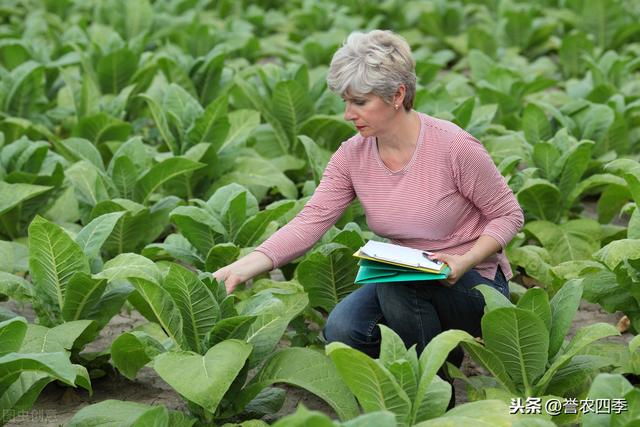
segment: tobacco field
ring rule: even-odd
[[[137,426],[499,426],[640,426],[640,181],[640,2],[629,0],[432,0],[426,1],[299,0],[1,0],[0,13],[0,425]],[[250,252],[300,211],[318,184],[330,155],[357,130],[343,118],[344,101],[326,88],[326,73],[333,54],[353,30],[390,29],[404,36],[413,49],[418,79],[415,110],[459,124],[483,143],[525,211],[525,227],[505,249],[514,271],[510,300],[485,284],[478,287],[486,300],[482,340],[456,329],[439,334],[420,356],[383,325],[380,359],[373,359],[341,343],[323,344],[319,334],[331,309],[356,288],[357,259],[351,255],[373,235],[357,200],[310,252],[278,270],[255,278],[229,295],[211,273]],[[624,410],[549,412],[546,401],[624,400]],[[540,397],[542,411],[511,411],[514,400]],[[456,408],[446,410],[453,388],[435,374],[444,364],[455,379]],[[466,355],[462,370],[445,363],[448,353],[460,344]]]

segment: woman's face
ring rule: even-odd
[[[396,113],[394,107],[384,102],[383,99],[376,95],[371,93],[364,95],[345,93],[343,96],[345,103],[344,119],[348,121],[352,121],[360,133],[363,137],[376,136],[383,132]]]

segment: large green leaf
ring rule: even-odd
[[[166,116],[162,108],[156,100],[151,96],[144,94],[137,95],[144,100],[147,104],[156,125],[157,129],[167,146],[174,155],[180,154],[180,150],[175,137],[170,131]]]
[[[140,178],[136,183],[135,188],[136,199],[144,204],[155,190],[156,191],[164,182],[182,174],[188,173],[206,166],[204,164],[184,158],[176,157],[171,157],[155,165]]]
[[[156,237],[151,234],[157,220],[152,218],[150,210],[142,205],[125,199],[111,199],[98,203],[91,212],[91,218],[95,219],[106,214],[117,212],[124,212],[124,214],[118,219],[102,245],[102,249],[110,256],[114,256],[126,252],[138,252],[140,247],[149,239]]]
[[[559,354],[545,373],[539,380],[535,386],[534,394],[543,396],[550,381],[558,370],[587,346],[597,340],[614,335],[621,335],[613,325],[602,323],[596,323],[583,328],[578,331],[561,354]]]
[[[596,191],[601,188],[605,188],[606,186],[611,184],[616,185],[625,186],[625,181],[624,179],[609,173],[602,174],[594,174],[579,182],[570,193],[564,206],[570,206],[584,194],[588,192]]]
[[[529,179],[517,194],[517,199],[527,213],[538,219],[554,222],[559,219],[561,212],[558,208],[562,203],[562,195],[558,187],[547,181],[539,179]]]
[[[259,391],[275,383],[286,383],[303,388],[321,398],[333,408],[340,419],[344,420],[354,418],[359,412],[355,399],[338,374],[336,368],[329,358],[323,354],[316,351],[304,348],[290,348],[280,350],[266,360],[264,365],[258,373],[237,397],[241,407],[256,396]]]
[[[28,249],[26,245],[15,241],[10,242],[4,241],[0,241],[0,272],[16,273],[28,271]]]
[[[609,130],[615,119],[615,114],[611,107],[601,104],[593,104],[586,109],[581,111],[576,118],[576,122],[577,122],[581,132],[581,139],[595,141],[596,144],[594,148],[596,152],[600,151],[598,146],[605,138]]]
[[[327,353],[334,363],[341,377],[358,400],[364,411],[369,412],[381,410],[387,410],[395,414],[398,425],[404,426],[408,425],[411,412],[411,402],[405,392],[400,388],[392,374],[373,359],[366,355],[341,343],[336,342],[329,344],[326,348]]]
[[[134,380],[139,370],[159,354],[167,351],[159,340],[158,342],[157,336],[153,336],[143,331],[134,331],[121,334],[113,342],[110,349],[112,360],[115,367],[125,376],[131,380]]]
[[[605,170],[620,176],[624,179],[633,198],[636,203],[640,202],[640,164],[636,161],[629,159],[617,159],[605,165]]]
[[[598,46],[604,50],[609,46],[615,34],[616,29],[621,26],[626,14],[621,5],[602,0],[589,1],[579,0],[567,1],[567,7],[573,10],[579,17],[576,21],[576,26],[582,31],[591,35]]]
[[[208,253],[205,262],[205,271],[213,272],[237,260],[240,253],[240,248],[231,243],[221,243],[212,247]]]
[[[66,177],[68,178],[75,190],[78,201],[86,204],[92,207],[97,205],[100,201],[108,200],[110,196],[107,188],[107,184],[104,179],[100,170],[86,160],[82,160],[69,167],[65,172]]]
[[[151,281],[135,277],[130,277],[129,280],[144,300],[148,305],[155,318],[149,320],[158,322],[169,336],[180,349],[189,349],[183,330],[184,324],[180,311],[168,291],[158,284]]]
[[[3,65],[7,70],[11,70],[23,63],[28,61],[31,57],[26,43],[21,40],[6,37],[0,45],[0,58],[2,61]]]
[[[57,310],[61,310],[64,304],[65,287],[75,273],[80,272],[90,274],[89,264],[81,248],[61,227],[37,216],[29,226],[29,235],[28,239],[30,251],[29,266],[34,283],[49,303],[57,304]]]
[[[132,199],[135,197],[134,192],[138,173],[132,160],[125,156],[117,156],[112,162],[113,167],[111,169],[111,179],[114,185],[117,189],[120,197],[127,199]]]
[[[16,317],[2,322],[0,322],[0,356],[13,352],[17,352],[21,345],[27,330],[27,324],[24,318],[20,317]]]
[[[190,401],[202,407],[213,414],[224,395],[240,372],[251,352],[251,345],[238,340],[228,340],[220,343],[208,350],[204,356],[192,353],[172,351],[158,355],[154,360],[154,368],[159,375],[180,394]]]
[[[328,162],[331,157],[331,152],[318,146],[313,140],[305,135],[300,135],[298,138],[303,145],[313,174],[314,181],[318,186]]]
[[[523,113],[522,126],[526,138],[529,143],[534,144],[535,149],[537,143],[544,141],[546,141],[551,138],[551,127],[547,118],[543,110],[534,104],[528,104],[524,109]]]
[[[337,245],[328,253],[316,252],[309,255],[299,265],[296,270],[296,276],[309,294],[310,304],[314,307],[321,307],[328,311],[332,310],[335,305],[358,287],[354,282],[358,267],[352,255],[354,251],[341,245]]]
[[[607,400],[624,398],[630,392],[635,389],[625,377],[619,374],[601,373],[594,378],[586,398],[595,401],[598,399]],[[599,413],[592,411],[582,415],[582,426],[587,427],[634,425],[633,423],[617,422],[617,419],[628,418],[621,414],[609,413],[612,411],[602,411]],[[631,402],[627,400],[627,411],[635,406],[637,409],[637,402]]]
[[[286,198],[291,199],[298,199],[298,192],[293,182],[277,166],[274,161],[260,157],[252,156],[240,156],[233,159],[234,164],[231,172],[222,176],[216,184],[216,186],[220,186],[227,185],[231,183],[237,183],[248,188],[255,187],[268,189],[274,187]],[[302,166],[305,162],[300,161],[301,163],[298,168]]]
[[[247,188],[237,183],[231,183],[217,189],[213,195],[207,200],[205,208],[214,215],[219,218],[223,216],[224,211],[228,210],[228,207],[236,197],[238,194],[244,194],[246,199],[246,210],[244,213],[245,216],[251,216],[256,215],[259,211],[259,206],[258,201],[252,193],[246,190]]]
[[[549,359],[552,360],[563,344],[565,337],[571,326],[574,317],[577,312],[580,302],[582,294],[582,290],[581,281],[573,279],[566,282],[554,296],[550,301],[551,313],[551,326],[549,338]]]
[[[54,187],[18,183],[10,184],[0,180],[0,215],[4,214],[21,203],[27,200],[35,197],[52,189]]]
[[[221,212],[220,219],[224,227],[226,232],[225,236],[227,239],[232,241],[238,230],[245,220],[247,215],[247,191],[236,195],[224,205]]]
[[[106,280],[92,279],[87,273],[79,272],[72,276],[66,287],[64,299],[64,303],[62,307],[62,316],[65,321],[69,321],[82,319],[86,319],[93,308],[100,300],[106,286]]]
[[[96,70],[99,84],[103,93],[108,93],[117,94],[128,85],[130,80],[137,68],[138,58],[132,51],[125,47],[121,49],[110,52],[98,61]]]
[[[167,410],[165,406],[150,406],[141,403],[108,399],[104,401],[84,407],[77,412],[70,420],[68,426],[71,427],[82,427],[102,425],[108,426],[133,427],[151,426],[164,427],[192,427],[197,419],[191,418],[181,412]]]
[[[85,160],[92,164],[98,169],[103,170],[104,166],[102,158],[99,151],[89,140],[81,138],[73,138],[73,137],[55,142],[56,151],[63,155],[66,158],[73,162]]]
[[[20,350],[21,353],[43,353],[62,352],[74,349],[81,349],[82,345],[94,338],[98,331],[95,327],[93,320],[77,320],[63,323],[51,328],[32,324],[28,328]]]
[[[183,332],[190,349],[198,353],[203,353],[202,342],[205,336],[212,328],[220,317],[220,310],[217,301],[209,290],[197,277],[194,273],[176,264],[172,264],[163,283],[164,288],[172,298],[181,314],[183,325]]]
[[[221,53],[218,49],[214,49],[205,56],[197,59],[190,72],[202,105],[206,105],[213,100],[221,90],[220,81],[224,68],[224,61],[227,54]],[[227,99],[223,104],[227,104]]]
[[[207,341],[209,347],[228,339],[238,339],[243,340],[245,339],[250,326],[256,318],[253,316],[233,316],[222,319],[216,323],[207,336]]]
[[[401,338],[390,328],[381,324],[377,326],[380,328],[381,336],[381,342],[379,360],[387,369],[393,362],[406,357],[407,350]]]
[[[510,375],[516,383],[522,384],[527,392],[531,392],[534,383],[545,371],[548,356],[549,340],[548,331],[543,321],[530,311],[517,308],[510,308],[506,307],[496,309],[486,314],[482,320],[483,337],[486,344],[486,348],[495,354],[503,363]]]
[[[331,152],[335,151],[341,142],[346,140],[354,134],[354,127],[349,123],[345,122],[343,118],[338,116],[331,116],[320,114],[316,114],[301,125],[298,133],[307,136],[317,143],[321,147]]]
[[[474,341],[473,337],[466,332],[461,330],[448,330],[439,334],[431,340],[421,354],[419,359],[420,373],[416,395],[412,406],[411,421],[423,420],[426,415],[430,412],[429,407],[430,403],[429,400],[431,395],[430,388],[438,370],[445,362],[448,355],[460,342],[467,341]]]
[[[141,253],[144,256],[155,261],[162,259],[166,259],[167,256],[185,263],[201,268],[205,261],[200,257],[195,248],[185,237],[179,234],[170,234],[165,239],[163,243],[153,243],[145,246]]]
[[[132,130],[131,124],[101,112],[90,116],[82,117],[74,128],[72,134],[74,136],[83,138],[92,142],[97,146],[101,143],[112,141],[125,141],[128,137]]]
[[[621,239],[612,242],[603,247],[595,253],[593,255],[594,259],[601,262],[606,265],[609,270],[614,271],[620,264],[626,260],[635,260],[640,258],[640,240],[634,239]]]
[[[529,222],[524,228],[530,232],[541,242],[543,246],[549,253],[552,260],[557,263],[574,260],[590,259],[593,253],[599,249],[600,225],[596,220],[585,218],[575,220],[571,220],[565,223],[558,225],[548,221],[539,221]]]
[[[9,297],[17,301],[23,301],[21,302],[31,301],[34,296],[35,291],[32,284],[21,277],[16,275],[0,271],[0,293]]]
[[[153,282],[157,284],[161,284],[161,275],[157,266],[149,259],[137,254],[129,253],[121,254],[105,263],[101,272],[94,275],[93,277],[99,279],[107,279],[109,282],[122,279],[139,278]]]
[[[476,362],[480,363],[498,382],[503,387],[511,393],[518,394],[520,391],[513,382],[504,364],[498,356],[484,346],[477,342],[472,340],[466,340],[460,343],[462,346]]]
[[[100,256],[100,249],[111,233],[118,221],[125,213],[121,211],[105,214],[95,218],[80,231],[75,239],[82,249],[85,255],[89,258],[96,258]]]
[[[226,96],[223,96],[209,104],[200,117],[196,119],[193,126],[189,131],[187,135],[189,146],[192,146],[202,142],[211,143],[215,151],[218,151],[227,137],[230,129],[229,119],[227,117],[227,108],[228,100]]]
[[[43,372],[37,371],[24,371],[19,376],[0,396],[0,408],[2,408],[0,418],[0,423],[4,423],[13,417],[21,413],[29,411],[44,387],[56,379]]]
[[[452,409],[441,417],[416,424],[414,427],[442,427],[465,426],[487,427],[500,426],[521,426],[552,427],[555,425],[553,422],[535,418],[518,418],[509,412],[509,407],[504,401],[492,399],[490,400],[482,400],[463,404]]]
[[[517,307],[519,308],[531,311],[543,321],[548,331],[551,329],[551,308],[549,304],[548,295],[546,291],[540,288],[531,288],[518,300]]]
[[[187,129],[203,111],[202,107],[195,98],[179,85],[172,82],[165,90],[162,104],[163,110],[167,116],[171,124],[174,124],[183,139],[184,133]]]
[[[296,205],[294,201],[289,201],[261,211],[254,216],[246,220],[239,228],[233,239],[236,244],[240,247],[247,247],[256,246],[260,244],[266,230],[270,223],[279,219]]]
[[[404,390],[411,401],[415,401],[417,390],[420,371],[416,349],[414,345],[407,351],[403,342],[399,336],[389,328],[381,324],[379,326],[382,338],[380,350],[379,362],[388,369],[393,375],[401,388]]]
[[[534,145],[532,158],[535,165],[537,167],[541,170],[544,177],[552,181],[559,172],[556,165],[557,162],[560,157],[560,152],[554,144],[550,142],[539,142]]]
[[[133,292],[133,288],[128,284],[119,283],[117,286],[110,285],[99,300],[87,314],[86,317],[95,321],[96,323],[96,328],[99,330],[105,327],[112,317],[119,313],[124,303],[127,299],[129,295]]]
[[[294,79],[289,81],[282,81],[277,84],[273,93],[273,99],[272,101],[275,117],[279,120],[292,145],[295,141],[296,136],[301,123],[308,119],[313,114],[313,105],[308,94],[302,86]]]
[[[240,89],[243,94],[251,103],[254,108],[260,112],[262,116],[272,127],[281,150],[281,154],[288,154],[291,142],[285,129],[282,122],[278,118],[274,112],[272,106],[268,102],[264,100],[254,86],[253,86],[247,81],[239,76],[234,81],[235,85]]]
[[[611,363],[611,359],[607,359],[608,353],[603,353],[599,356],[591,355],[577,355],[574,357],[562,367],[556,371],[546,390],[547,395],[563,396],[574,395],[581,395],[587,391],[596,374],[607,367]],[[591,345],[587,351],[600,350],[595,345]],[[619,346],[616,351],[619,354],[624,351],[624,346]]]
[[[593,48],[593,43],[587,35],[581,32],[573,32],[563,36],[561,45],[559,51],[559,62],[565,76],[569,77],[573,76],[577,76],[584,71],[586,65],[582,57],[586,53],[590,53]]]
[[[594,303],[600,304],[606,311],[611,312],[622,311],[629,314],[640,312],[640,307],[637,300],[632,296],[627,288],[620,286],[617,279],[616,275],[610,271],[604,270],[605,271],[594,272],[586,275],[582,283],[584,288],[583,296],[585,300]]]
[[[2,98],[4,102],[3,109],[8,115],[16,117],[28,117],[36,113],[35,108],[42,100],[44,96],[44,66],[33,61],[27,61],[11,71],[10,86],[7,93]]]
[[[184,236],[199,252],[204,257],[215,244],[221,242],[227,231],[219,220],[207,210],[193,206],[180,206],[173,210],[170,215],[170,220],[175,224]]]
[[[301,290],[299,285],[294,285],[291,290],[267,289],[256,294],[256,296],[241,306],[237,306],[239,315],[256,316],[256,320],[252,323],[247,334],[247,341],[254,347],[249,362],[250,367],[255,366],[274,350],[291,320],[300,314],[307,306],[309,301],[306,293]]]
[[[100,22],[108,25],[114,30],[118,32],[123,39],[133,42],[136,38],[144,35],[153,26],[153,10],[147,0],[143,0],[133,3],[122,0],[108,0],[100,3],[95,12],[96,19]]]
[[[409,400],[414,401],[417,393],[417,374],[414,370],[411,362],[405,359],[399,359],[388,364],[387,368],[396,380],[400,388],[406,392]],[[445,403],[445,407],[449,403],[450,393]],[[435,402],[430,402],[430,406]]]
[[[594,143],[591,141],[582,141],[565,153],[563,153],[562,157],[558,160],[556,168],[562,168],[558,184],[559,191],[566,197],[572,192],[586,170],[591,160],[591,154]]]
[[[255,129],[260,123],[260,115],[258,111],[240,109],[229,113],[228,117],[230,128],[221,146],[218,151],[228,150],[245,142],[248,137],[252,134]]]
[[[59,351],[54,353],[11,353],[0,357],[0,392],[4,392],[9,385],[18,378],[21,373],[25,371],[39,371],[51,376],[69,385],[74,385],[77,373],[76,369],[69,360],[69,356]]]

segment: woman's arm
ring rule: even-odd
[[[457,255],[437,252],[428,257],[433,260],[439,260],[445,263],[450,267],[451,271],[446,281],[450,284],[453,284],[468,271],[487,258],[501,249],[500,243],[494,238],[488,235],[481,235],[469,251],[462,255]]]
[[[465,131],[461,131],[453,140],[450,147],[450,154],[452,175],[459,192],[476,206],[488,221],[484,229],[472,248],[466,253],[462,255],[456,255],[440,253],[434,254],[433,259],[438,259],[448,264],[452,271],[447,282],[453,284],[466,272],[493,254],[505,248],[508,243],[522,227],[524,222],[524,215],[513,193],[498,170],[488,152],[480,142]]]
[[[281,266],[303,254],[313,246],[331,226],[335,224],[351,201],[355,198],[355,192],[348,171],[348,165],[344,145],[341,145],[333,155],[325,169],[323,176],[313,195],[298,214],[287,224],[280,229],[248,255],[231,264],[224,267],[214,273],[214,277],[219,280],[224,280],[228,292],[232,292],[237,285],[259,274]]]
[[[219,269],[213,273],[213,277],[217,280],[224,281],[227,293],[231,293],[236,286],[255,276],[273,269],[273,264],[270,258],[258,251],[254,251],[232,263]]]

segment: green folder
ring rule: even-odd
[[[360,267],[356,277],[355,284],[362,284],[394,282],[415,281],[442,280],[448,277],[450,270],[448,266],[445,266],[441,273],[430,273],[404,267],[382,263],[365,259],[360,259],[358,263]]]

